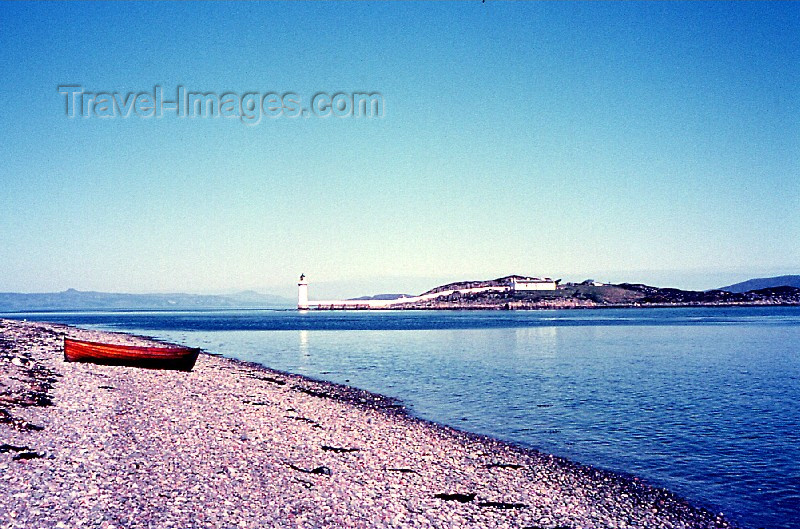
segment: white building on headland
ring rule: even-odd
[[[511,290],[516,291],[532,291],[553,290],[557,289],[558,280],[554,280],[550,278],[534,278],[513,276],[511,279]]]
[[[432,301],[442,297],[446,297],[455,294],[471,294],[491,292],[510,292],[549,291],[557,290],[559,281],[548,278],[538,278],[515,276],[511,276],[508,283],[494,286],[469,287],[457,288],[410,297],[401,297],[396,299],[340,300],[309,301],[308,294],[308,284],[303,273],[298,284],[298,310],[315,309],[384,309],[391,308],[396,305]]]

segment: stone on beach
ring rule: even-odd
[[[731,528],[725,518],[695,507],[666,491],[630,478],[409,417],[394,400],[353,388],[316,381],[213,355],[201,355],[192,373],[62,362],[62,336],[98,341],[151,345],[146,338],[47,324],[0,319],[0,411],[0,528],[63,527],[167,528],[364,527],[502,528],[506,527],[577,528],[635,527],[646,528]]]

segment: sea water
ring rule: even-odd
[[[468,311],[300,312],[292,310],[66,313],[9,314],[4,317],[63,322],[91,328],[132,332],[193,346],[278,369],[355,386],[397,398],[416,416],[505,440],[617,472],[634,474],[750,528],[800,528],[800,307],[741,307],[731,308],[621,309],[520,312]]]

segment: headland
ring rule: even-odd
[[[308,284],[303,276],[299,285],[298,308],[322,310],[520,310],[557,309],[704,306],[711,307],[732,306],[785,305],[800,305],[800,288],[792,286],[771,287],[741,292],[733,292],[722,290],[695,291],[628,283],[608,284],[588,280],[581,283],[563,283],[559,280],[512,275],[495,279],[458,282],[442,285],[416,296],[380,296],[343,300],[330,300],[312,301],[308,300]]]

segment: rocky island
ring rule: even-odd
[[[446,310],[451,309],[486,310],[515,310],[601,308],[703,306],[713,307],[726,306],[800,305],[800,286],[775,286],[739,292],[718,289],[703,291],[695,291],[628,283],[606,284],[589,280],[579,283],[562,283],[558,280],[535,278],[516,275],[511,275],[491,280],[465,281],[441,285],[417,296],[388,298],[384,295],[340,301],[309,301],[302,295],[298,308],[327,309],[389,309],[393,310],[412,309]]]

